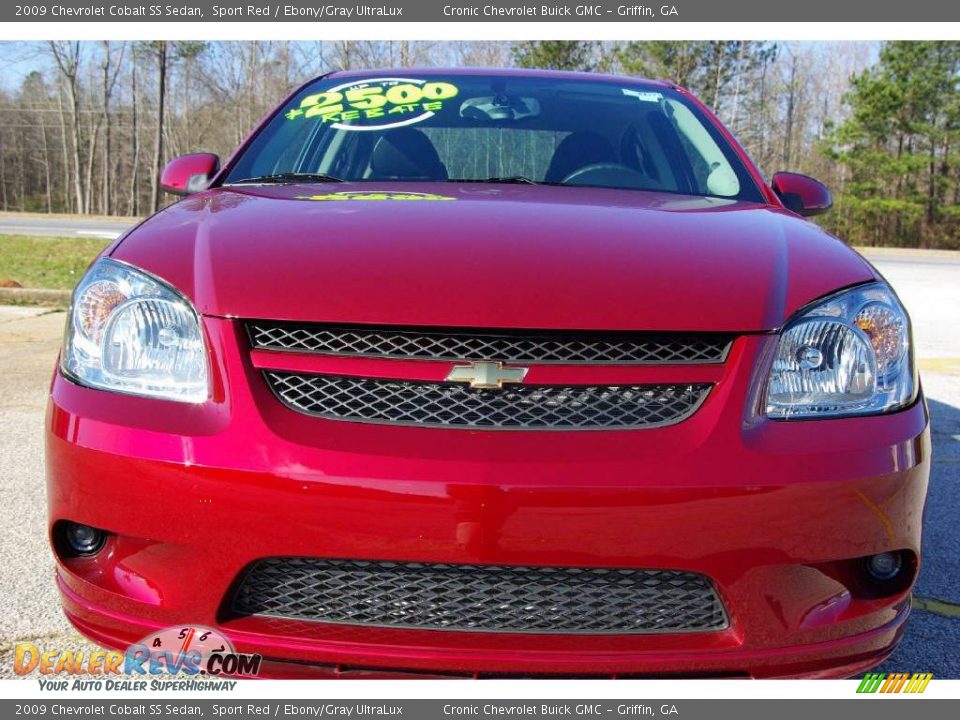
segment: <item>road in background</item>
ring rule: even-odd
[[[960,551],[960,538],[956,520],[960,515],[960,324],[955,317],[960,304],[960,254],[876,251],[866,253],[897,290],[912,316],[917,353],[932,417],[934,456],[926,518],[923,567],[916,590],[917,603],[904,639],[894,656],[881,668],[886,671],[932,671],[936,677],[960,678]],[[43,418],[48,382],[62,334],[64,312],[32,308],[0,307],[0,362],[6,371],[0,377],[0,526],[5,529],[0,554],[0,677],[12,676],[12,651],[16,642],[38,642],[52,649],[93,649],[67,623],[61,614],[53,577],[53,564],[46,541],[42,438]]]
[[[66,237],[94,237],[108,239],[114,239],[137,223],[138,219],[86,218],[78,216],[60,216],[52,215],[0,213],[0,234]]]

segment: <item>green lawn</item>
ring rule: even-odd
[[[0,234],[0,281],[7,279],[15,281],[24,287],[60,289],[72,289],[78,281],[89,263],[111,242],[107,239],[42,237]]]

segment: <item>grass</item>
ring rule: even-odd
[[[45,237],[0,234],[0,280],[11,279],[28,288],[72,289],[79,280],[88,265],[111,241],[105,239],[89,238]]]

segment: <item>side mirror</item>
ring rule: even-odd
[[[779,172],[773,176],[771,186],[786,208],[802,216],[809,217],[827,212],[832,206],[832,197],[828,188],[817,180],[805,175],[787,172]]]
[[[166,166],[161,174],[160,183],[163,190],[178,195],[187,195],[204,190],[219,169],[219,156],[209,153],[192,153],[179,156],[171,160]]]

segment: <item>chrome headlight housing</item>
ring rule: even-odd
[[[782,420],[867,415],[888,412],[908,405],[915,399],[917,386],[908,316],[891,289],[883,283],[875,282],[837,293],[803,310],[782,330],[774,356],[765,394],[765,412],[768,417]]]
[[[64,374],[76,382],[93,388],[190,403],[199,403],[208,399],[208,360],[199,317],[192,305],[183,295],[162,281],[125,263],[103,257],[94,264],[75,289],[67,322],[61,365]]]

